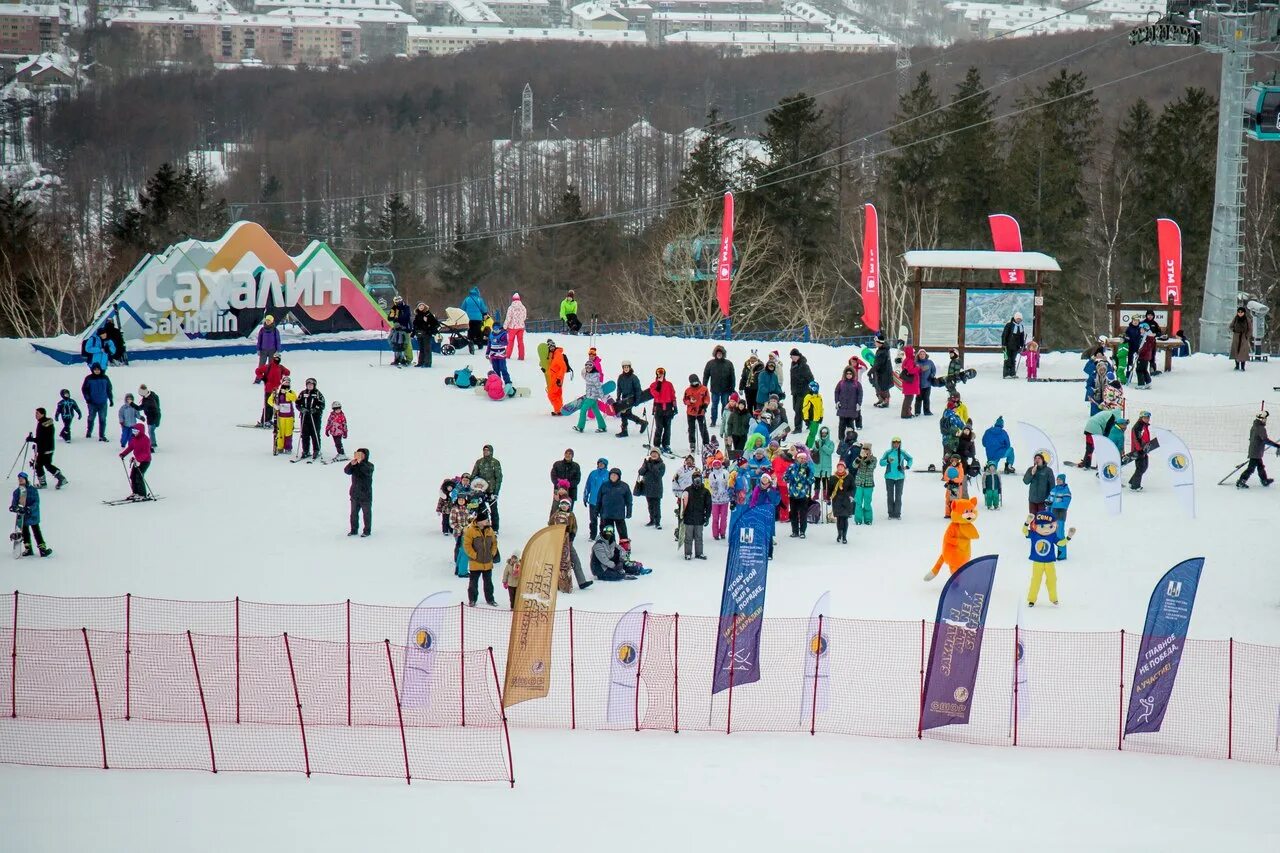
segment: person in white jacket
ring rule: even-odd
[[[504,326],[508,333],[508,357],[514,357],[521,361],[525,360],[524,336],[527,319],[527,310],[522,301],[519,292],[512,294],[512,300],[505,317]]]

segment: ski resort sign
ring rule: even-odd
[[[108,319],[114,319],[127,340],[166,342],[194,339],[231,339],[249,336],[268,313],[309,333],[385,329],[385,316],[325,243],[313,242],[299,256],[290,256],[257,223],[238,222],[215,242],[187,240],[140,261],[96,314],[87,335]]]

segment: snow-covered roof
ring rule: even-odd
[[[666,21],[679,23],[704,22],[719,24],[736,23],[742,25],[793,24],[798,25],[805,24],[804,20],[788,13],[745,13],[689,11],[660,11],[652,13],[652,21]]]
[[[748,32],[688,30],[666,36],[664,40],[665,44],[684,44],[697,46],[754,45],[774,44],[816,48],[822,45],[859,46],[870,47],[877,46],[890,47],[894,44],[891,39],[879,34],[818,32]]]
[[[836,19],[831,15],[806,2],[793,2],[782,4],[785,11],[812,23],[830,24]]]
[[[327,8],[289,6],[291,7],[276,9],[266,14],[270,17],[284,17],[314,19],[318,18],[339,17],[349,21],[369,23],[390,23],[413,24],[417,22],[413,16],[396,8],[358,8],[343,10]]]
[[[35,75],[50,70],[55,70],[70,77],[75,75],[68,59],[61,54],[53,53],[43,53],[38,55],[29,56],[14,67],[15,75],[26,72]]]
[[[289,16],[280,16],[248,14],[205,14],[166,10],[157,11],[130,9],[116,15],[108,21],[108,25],[133,23],[162,24],[171,23],[175,24],[239,26],[279,26],[296,24],[300,26],[335,27],[359,27],[358,21],[339,16],[296,18]]]
[[[448,0],[448,5],[450,9],[463,23],[480,25],[501,24],[501,18],[487,5],[479,0]]]
[[[340,13],[346,13],[362,9],[374,9],[404,12],[403,6],[395,0],[254,0],[253,4],[254,10],[259,12],[286,7],[298,9],[333,10],[335,14]]]
[[[903,257],[908,268],[963,269],[997,270],[1008,269],[1031,271],[1061,271],[1060,266],[1054,258],[1039,252],[1009,252],[974,250],[914,250],[904,253]]]
[[[645,44],[647,39],[643,32],[624,30],[604,30],[561,28],[513,28],[498,26],[475,27],[467,26],[408,26],[407,38],[411,48],[414,41],[461,41],[488,42],[513,41],[567,41],[611,43]]]
[[[573,6],[570,11],[572,16],[578,20],[589,21],[603,20],[608,19],[622,22],[626,22],[627,18],[611,6],[603,2],[585,2]]]
[[[3,3],[0,7],[0,16],[46,17],[60,19],[64,17],[63,9],[56,5],[15,4]]]

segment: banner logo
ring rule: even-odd
[[[962,685],[954,690],[953,697],[957,703],[963,703],[967,701],[969,697],[969,690]]]
[[[1186,456],[1180,453],[1175,453],[1169,456],[1168,463],[1171,469],[1177,471],[1181,471],[1186,469],[1188,465],[1188,460]]]
[[[1109,481],[1114,480],[1119,476],[1119,468],[1114,462],[1109,462],[1104,465],[1101,471],[1103,478]]]
[[[635,664],[637,657],[637,650],[630,642],[624,642],[617,647],[616,652],[616,658],[622,664],[628,666]]]
[[[1052,450],[1043,447],[1036,450],[1035,453],[1041,455],[1044,459],[1046,466],[1052,468],[1054,467],[1054,455]]]
[[[1167,598],[1178,598],[1181,596],[1182,588],[1182,583],[1179,581],[1169,581],[1166,593]]]
[[[425,629],[419,629],[414,640],[414,644],[420,649],[424,651],[429,651],[434,647],[435,639],[432,633]]]
[[[810,656],[822,657],[827,654],[829,643],[827,637],[814,634],[809,638],[808,647]]]

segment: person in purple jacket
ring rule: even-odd
[[[835,386],[834,394],[839,422],[838,427],[838,435],[843,436],[847,430],[854,427],[862,429],[862,418],[861,407],[863,400],[863,389],[857,378],[856,371],[852,366],[847,366],[844,370],[841,380]]]
[[[259,367],[268,364],[273,356],[281,350],[281,338],[273,316],[269,314],[264,317],[263,324],[259,330],[257,337],[257,348],[259,359]]]

